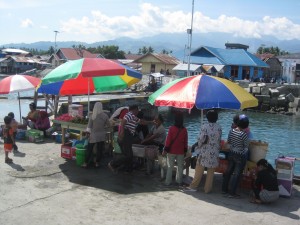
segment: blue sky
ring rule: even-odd
[[[120,37],[141,38],[147,36],[152,36],[163,32],[172,33],[185,33],[191,24],[192,0],[51,0],[47,1],[41,0],[0,0],[0,25],[1,31],[0,44],[17,43],[30,43],[40,41],[55,41],[55,30],[60,31],[57,35],[57,41],[81,41],[89,43],[114,39]],[[300,19],[299,12],[300,0],[287,0],[283,1],[265,0],[194,0],[194,20],[193,27],[194,33],[201,33],[221,31],[244,37],[255,37],[259,38],[263,35],[273,35],[282,40],[300,39]]]

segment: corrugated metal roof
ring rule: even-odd
[[[134,62],[141,62],[142,59],[148,57],[148,56],[152,56],[154,57],[158,60],[165,64],[170,65],[176,65],[180,63],[180,61],[176,58],[172,56],[165,54],[152,53],[148,53],[144,55],[133,61]]]
[[[173,70],[187,71],[188,69],[188,64],[183,64],[181,63],[179,64],[172,69]],[[199,68],[202,66],[200,65],[194,64],[190,64],[190,71],[194,71],[199,70]]]
[[[246,66],[263,67],[268,67],[270,66],[252,54],[242,49],[225,49],[215,48],[204,46],[202,46],[191,53],[192,57],[193,55],[193,60],[198,60],[195,62],[203,64],[213,64],[234,65]]]
[[[95,58],[99,55],[97,54],[93,54],[88,51],[84,49],[79,50],[71,48],[61,48],[59,49],[66,58],[68,60],[74,60],[82,58]]]

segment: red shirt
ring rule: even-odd
[[[188,137],[187,130],[184,126],[184,128],[179,128],[175,126],[171,126],[169,129],[168,134],[166,140],[165,146],[168,147],[169,147],[169,149],[168,153],[175,154],[184,154],[188,147]],[[179,135],[178,133],[179,129],[181,129]],[[170,146],[171,142],[173,144]]]

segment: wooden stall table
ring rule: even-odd
[[[87,125],[88,124],[83,124],[75,123],[64,121],[57,120],[53,120],[53,123],[62,125],[61,126],[62,132],[62,144],[65,144],[65,137],[66,131],[67,129],[71,129],[77,131],[79,131],[80,137],[81,140],[82,138],[82,136],[85,131],[86,131]]]

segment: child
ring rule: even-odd
[[[11,152],[13,148],[14,143],[15,145],[15,140],[13,134],[13,130],[11,126],[12,118],[8,116],[5,116],[4,120],[5,124],[3,131],[4,144],[5,158],[5,163],[7,163],[9,164],[13,162],[13,160],[8,157],[9,152]]]
[[[7,114],[9,115],[7,116],[11,117],[12,121],[11,123],[11,127],[13,130],[13,135],[15,141],[16,139],[18,125],[18,123],[14,118],[14,114],[15,113],[11,112]],[[13,147],[13,151],[14,155],[16,153],[18,153],[18,148],[16,144],[17,143],[14,143]]]

